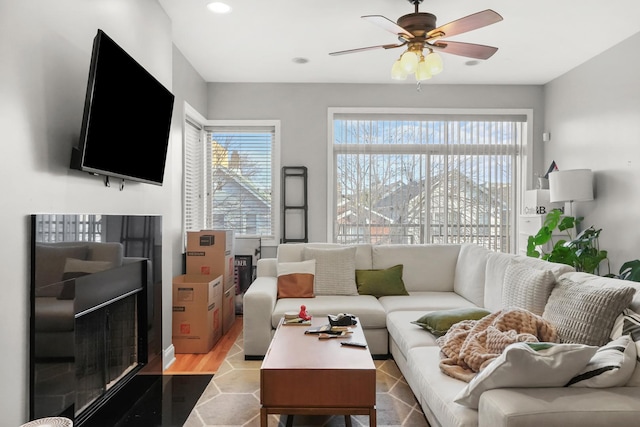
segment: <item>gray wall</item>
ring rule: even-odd
[[[0,303],[0,341],[3,349],[0,367],[0,399],[2,410],[2,425],[17,426],[26,421],[28,399],[29,267],[29,215],[35,213],[82,213],[163,214],[163,279],[164,283],[163,330],[163,348],[171,346],[171,279],[174,274],[173,260],[180,258],[181,226],[181,176],[181,127],[173,127],[164,186],[160,186],[129,182],[121,193],[117,185],[107,189],[100,178],[69,169],[70,152],[79,136],[93,38],[99,27],[111,36],[169,89],[174,85],[183,93],[176,97],[177,106],[184,99],[206,112],[206,85],[183,64],[174,72],[172,66],[174,53],[171,37],[171,22],[156,0],[68,0],[46,1],[26,0],[16,1],[0,0],[0,126],[2,138],[0,144],[0,191],[2,195],[0,214],[0,268],[3,278],[3,291]],[[174,114],[182,118],[181,106]]]
[[[509,108],[533,110],[533,141],[534,163],[540,164],[544,155],[541,150],[543,106],[543,90],[541,86],[512,86],[436,85],[423,84],[420,92],[416,91],[416,86],[403,84],[373,85],[341,84],[254,84],[208,83],[209,94],[208,119],[281,119],[281,166],[307,166],[309,170],[308,190],[309,198],[309,241],[327,241],[327,111],[329,107],[396,107],[451,108]],[[261,256],[266,257],[275,252],[267,250]]]
[[[551,140],[545,143],[545,164],[555,160],[560,169],[588,168],[594,170],[596,185],[596,199],[591,202],[574,203],[576,213],[585,217],[584,225],[603,229],[600,240],[600,248],[609,251],[612,272],[617,273],[622,263],[628,260],[640,258],[640,230],[636,224],[640,213],[640,111],[640,57],[637,53],[640,48],[640,34],[636,34],[609,50],[569,72],[545,86],[545,127],[551,134]]]

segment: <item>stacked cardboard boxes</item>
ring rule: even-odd
[[[175,353],[207,353],[220,338],[222,334],[221,322],[222,318],[222,275],[212,280],[212,276],[196,275],[183,275],[173,278],[173,316],[172,337]]]
[[[187,232],[186,274],[222,275],[223,288],[222,315],[222,334],[226,333],[231,327],[235,320],[235,293],[234,270],[234,235],[233,230],[204,230],[196,232]]]

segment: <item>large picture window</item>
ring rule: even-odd
[[[187,121],[185,135],[185,228],[189,230],[210,229],[233,229],[236,236],[251,236],[260,237],[267,241],[276,239],[278,219],[278,198],[274,191],[279,185],[277,158],[279,125],[278,121],[205,121],[199,131]]]
[[[510,252],[517,204],[516,188],[523,143],[526,136],[527,116],[523,114],[441,114],[340,113],[332,114],[333,192],[333,241],[343,243],[474,243],[497,251]]]

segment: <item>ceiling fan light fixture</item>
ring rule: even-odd
[[[416,53],[410,50],[408,50],[402,54],[400,61],[402,67],[406,73],[414,73],[416,70],[418,65],[419,59]]]
[[[406,80],[407,76],[407,73],[402,66],[400,59],[399,59],[394,62],[394,63],[392,67],[391,74],[392,79],[395,80]]]
[[[425,61],[426,64],[429,69],[430,73],[433,75],[439,74],[443,69],[443,63],[441,58],[439,54],[435,52],[430,51],[428,55],[426,56]]]
[[[430,79],[432,76],[431,72],[425,60],[424,56],[421,55],[421,58],[418,64],[418,65],[417,69],[415,73],[415,77],[417,81],[421,81]]]

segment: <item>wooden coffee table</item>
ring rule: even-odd
[[[268,414],[290,414],[288,425],[292,415],[306,414],[311,415],[344,415],[347,426],[351,425],[351,415],[369,415],[370,426],[376,426],[376,369],[368,348],[349,347],[340,345],[341,340],[366,341],[359,323],[352,328],[351,338],[318,339],[317,335],[307,335],[303,332],[309,327],[285,325],[281,322],[277,329],[261,366],[260,375],[261,427],[267,427]],[[312,326],[320,326],[328,323],[328,318],[313,318]]]

